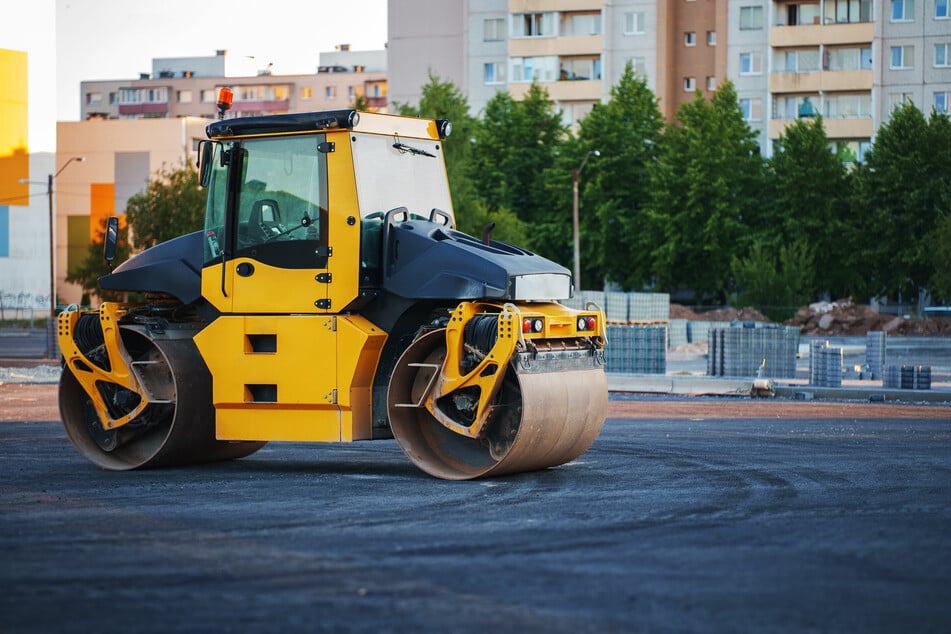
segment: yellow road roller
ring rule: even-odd
[[[59,407],[68,435],[81,454],[101,468],[119,470],[198,463],[249,456],[269,441],[345,442],[394,438],[415,466],[440,479],[467,479],[555,467],[577,458],[597,438],[606,416],[607,386],[604,370],[605,318],[593,303],[578,311],[558,303],[572,294],[572,278],[566,268],[517,246],[456,231],[443,154],[450,122],[342,110],[216,120],[208,126],[198,153],[199,182],[208,190],[205,228],[150,248],[128,259],[98,281],[102,289],[134,293],[146,300],[134,303],[105,302],[96,310],[69,309],[58,316],[58,336],[65,363],[59,390]],[[116,221],[111,218],[105,246],[107,260],[114,251]]]

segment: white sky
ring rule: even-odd
[[[219,49],[226,49],[229,57],[252,56],[260,69],[273,62],[273,74],[315,73],[320,52],[333,51],[337,44],[349,43],[352,50],[382,50],[387,39],[387,0],[56,0],[56,48],[57,121],[75,121],[80,117],[80,81],[98,79],[135,79],[143,72],[152,72],[152,58],[211,56]],[[36,0],[18,0],[26,4]]]
[[[49,152],[55,149],[55,121],[78,121],[80,114],[80,81],[100,79],[137,79],[142,72],[151,72],[153,58],[213,56],[218,49],[229,50],[229,59],[252,55],[257,69],[273,63],[273,74],[315,73],[320,52],[333,51],[337,44],[349,43],[352,50],[382,50],[387,40],[387,0],[0,0],[0,47],[28,52],[29,92],[29,144],[32,152]]]

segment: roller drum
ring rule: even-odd
[[[240,458],[252,454],[266,444],[261,442],[224,442],[215,439],[215,411],[212,403],[211,377],[192,339],[149,339],[144,357],[150,362],[148,372],[144,375],[153,390],[169,396],[170,403],[149,405],[138,418],[147,417],[152,421],[145,429],[137,419],[113,431],[104,430],[90,399],[68,367],[64,368],[59,389],[60,413],[69,438],[83,456],[100,467],[112,470],[124,470],[210,462]]]
[[[606,416],[607,386],[605,374],[600,367],[535,373],[522,373],[509,366],[496,402],[496,410],[484,436],[480,438],[472,438],[455,433],[439,423],[425,407],[406,407],[410,403],[421,403],[432,382],[432,375],[445,359],[445,331],[437,330],[421,336],[402,355],[392,373],[387,400],[390,425],[394,436],[407,456],[422,470],[436,477],[454,480],[462,480],[543,469],[567,463],[582,454],[597,438]]]

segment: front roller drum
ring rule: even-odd
[[[425,407],[411,407],[407,405],[421,402],[437,368],[441,367],[446,355],[444,330],[435,330],[420,337],[401,356],[392,373],[387,399],[389,420],[392,432],[404,452],[416,466],[433,476],[454,481],[543,469],[567,463],[582,454],[597,438],[605,420],[607,405],[607,380],[602,368],[592,368],[533,373],[516,372],[509,366],[496,402],[496,410],[482,438],[471,438],[452,431],[437,421]]]
[[[138,418],[148,419],[148,423],[135,419],[125,426],[112,431],[103,428],[91,400],[69,368],[64,368],[59,389],[60,412],[68,437],[83,456],[100,467],[111,470],[126,470],[210,462],[240,458],[252,454],[266,444],[261,442],[224,442],[215,439],[215,412],[212,402],[211,377],[192,339],[160,340],[148,340],[148,350],[143,356],[149,365],[148,378],[157,389],[173,395],[170,403],[149,405]]]

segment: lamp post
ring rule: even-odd
[[[69,165],[73,162],[82,162],[86,160],[84,156],[77,156],[69,158],[54,174],[49,174],[47,184],[47,191],[49,210],[50,236],[50,317],[55,319],[56,301],[55,251],[55,226],[54,203],[54,181],[65,169]]]
[[[580,272],[580,247],[579,224],[579,180],[581,172],[589,158],[592,156],[598,157],[601,153],[597,150],[592,150],[586,154],[578,169],[573,171],[573,270],[575,289],[581,291]]]

